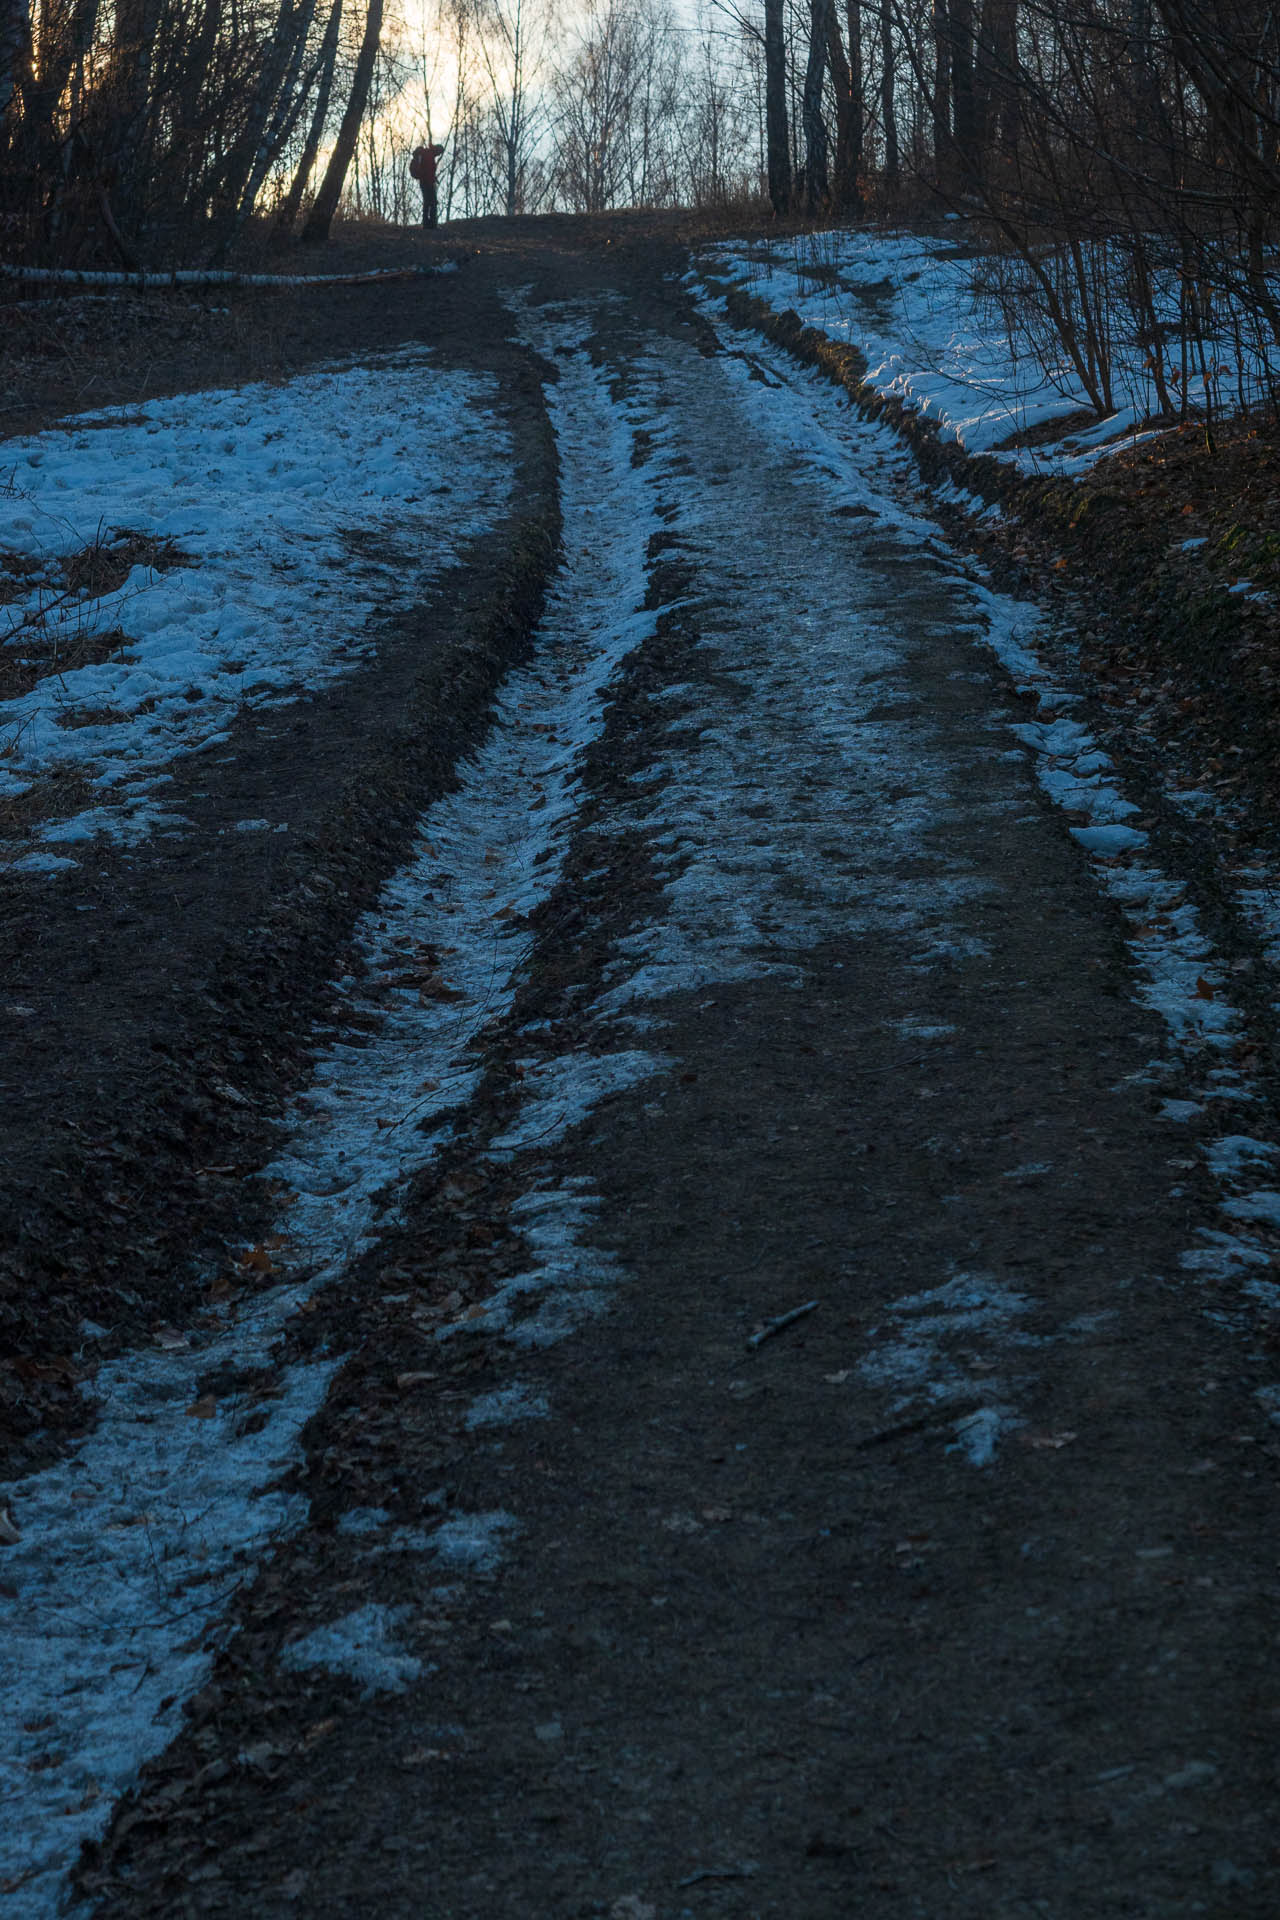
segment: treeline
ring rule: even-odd
[[[768,189],[777,212],[891,213],[924,191],[931,203],[980,216],[994,247],[981,275],[1015,336],[1021,334],[1043,365],[1059,365],[1100,415],[1118,406],[1117,369],[1141,349],[1152,411],[1183,412],[1194,388],[1197,408],[1277,398],[1271,368],[1280,344],[1276,243],[1280,211],[1280,14],[1265,0],[843,0],[810,0],[802,23],[785,0],[764,0]]]
[[[892,215],[938,204],[983,216],[999,245],[989,289],[1043,353],[1060,355],[1099,411],[1112,406],[1115,328],[1147,342],[1160,405],[1176,407],[1195,381],[1209,395],[1224,325],[1233,331],[1235,367],[1268,361],[1280,335],[1273,265],[1280,189],[1280,14],[1262,0],[701,0],[701,12],[654,0],[441,0],[368,0],[0,0],[0,238],[7,258],[54,263],[220,263],[248,229],[323,239],[338,206],[411,222],[420,208],[404,162],[415,143],[442,141],[441,216],[759,200],[783,216]]]
[[[569,11],[552,0],[431,0],[401,12],[396,0],[0,0],[0,244],[8,259],[85,265],[112,254],[121,266],[224,262],[248,229],[324,239],[338,206],[409,221],[421,210],[405,166],[414,144],[444,140],[441,216],[724,201],[755,191],[761,138],[753,113],[752,34],[717,14],[677,18],[662,0],[588,0]]]
[[[429,9],[408,80],[403,49],[387,61],[387,89],[399,85],[399,110],[374,115],[352,173],[349,192],[354,207],[392,218],[412,218],[412,195],[402,166],[407,107],[424,136],[446,141],[440,177],[442,219],[563,209],[593,213],[616,207],[722,204],[758,194],[762,134],[756,110],[758,37],[708,4],[700,16],[676,11],[664,0],[584,0],[570,8],[543,0],[443,0]]]

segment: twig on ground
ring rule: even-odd
[[[767,1340],[784,1330],[792,1324],[817,1309],[819,1301],[814,1299],[783,1314],[769,1322],[749,1338],[747,1344],[750,1349],[756,1349]]]
[[[752,1878],[758,1873],[758,1868],[754,1862],[749,1862],[737,1867],[713,1868],[699,1869],[677,1883],[678,1888],[683,1889],[702,1882],[717,1880],[724,1881]]]

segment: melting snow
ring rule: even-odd
[[[1089,408],[1091,403],[1065,353],[1055,346],[1056,362],[1045,367],[1024,341],[1011,345],[998,301],[975,288],[975,259],[958,255],[950,239],[863,229],[753,243],[729,242],[707,250],[704,263],[764,299],[775,311],[794,310],[804,322],[863,352],[871,388],[938,422],[942,434],[973,452],[993,453],[1027,471],[1082,472],[1103,455],[1154,437],[1142,422],[1157,409],[1146,344],[1123,343],[1118,333],[1109,341],[1118,406],[1112,414],[1032,448],[1009,449],[1001,443]],[[1211,362],[1223,372],[1233,356],[1225,340]],[[1156,293],[1175,315],[1177,294],[1172,284]],[[1248,373],[1267,387],[1264,367],[1257,364]],[[1188,390],[1194,396],[1204,385],[1194,374]]]
[[[412,1618],[413,1609],[405,1605],[392,1607],[369,1603],[332,1624],[318,1628],[286,1647],[281,1656],[281,1665],[293,1670],[322,1669],[360,1682],[364,1700],[383,1692],[401,1692],[427,1670],[420,1659],[403,1651],[396,1640],[396,1630]]]
[[[508,1538],[518,1531],[519,1524],[514,1516],[503,1510],[479,1514],[457,1514],[444,1521],[430,1537],[430,1546],[435,1553],[453,1567],[474,1572],[489,1572],[499,1564]]]
[[[127,841],[180,821],[165,815],[157,797],[164,763],[224,742],[228,723],[244,708],[283,704],[359,665],[370,653],[374,621],[413,600],[503,508],[509,489],[509,439],[492,412],[492,381],[442,369],[418,348],[272,385],[200,392],[85,416],[31,438],[6,441],[0,504],[0,567],[20,590],[0,608],[0,642],[7,655],[57,663],[30,692],[0,703],[1,794],[20,792],[37,776],[72,767],[90,778],[99,803],[36,834],[45,844],[71,845],[102,832]],[[68,588],[64,565],[128,533],[168,551],[159,571],[141,557],[118,587],[95,597]],[[21,862],[29,871],[57,871],[38,848]],[[241,830],[266,830],[271,822],[242,822]]]

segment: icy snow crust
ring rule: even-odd
[[[1144,364],[1146,349],[1114,342],[1116,413],[1033,449],[1004,449],[1002,442],[1091,406],[1065,353],[1046,370],[1030,353],[1011,346],[996,302],[974,290],[974,259],[961,257],[947,239],[865,229],[831,232],[771,242],[727,243],[706,250],[707,264],[765,300],[775,311],[794,310],[805,323],[861,350],[868,362],[868,384],[938,422],[944,438],[954,439],[972,453],[996,453],[1026,472],[1082,472],[1101,457],[1152,436],[1142,425],[1156,405]]]
[[[0,1600],[0,1884],[22,1881],[5,1903],[6,1920],[41,1920],[58,1908],[61,1882],[82,1841],[102,1832],[116,1799],[181,1726],[181,1707],[212,1665],[218,1617],[279,1534],[304,1522],[306,1504],[277,1490],[306,1422],[322,1403],[336,1359],[286,1368],[280,1398],[261,1401],[262,1428],[248,1431],[241,1402],[200,1403],[195,1382],[212,1367],[267,1364],[288,1318],[315,1287],[336,1279],[394,1206],[398,1186],[432,1154],[446,1110],[467,1097],[480,1072],[466,1050],[478,1029],[507,1009],[527,942],[519,923],[554,887],[574,805],[577,755],[600,728],[605,683],[621,658],[652,630],[653,614],[642,611],[650,504],[630,468],[631,440],[585,356],[572,357],[548,397],[559,433],[566,524],[574,530],[532,667],[507,681],[489,741],[463,773],[463,788],[424,819],[417,857],[391,882],[362,934],[370,971],[403,969],[406,944],[448,938],[442,971],[458,999],[422,1004],[415,989],[394,989],[392,1004],[347,990],[382,1023],[370,1045],[335,1045],[322,1061],[273,1171],[299,1195],[279,1224],[315,1279],[266,1291],[210,1338],[197,1332],[190,1350],[127,1355],[99,1371],[93,1390],[102,1407],[96,1428],[63,1464],[12,1489],[21,1544],[5,1549],[5,1574],[18,1598]],[[560,1337],[600,1301],[604,1262],[566,1243],[591,1202],[577,1187],[545,1193],[529,1235],[544,1261],[523,1285],[542,1305],[530,1318],[547,1338]],[[396,1640],[401,1621],[376,1609],[317,1631],[290,1654],[300,1664],[326,1660],[370,1688],[405,1682],[418,1663]],[[456,1517],[421,1543],[458,1567],[491,1565],[514,1522],[503,1514]],[[600,1071],[586,1061],[581,1104],[571,1070],[558,1077],[548,1126],[569,1126],[601,1088]]]
[[[47,674],[31,692],[0,703],[0,797],[22,791],[37,776],[71,766],[92,778],[98,804],[36,832],[44,848],[18,858],[17,866],[53,871],[98,832],[126,841],[181,821],[163,811],[164,767],[175,757],[215,747],[241,709],[286,703],[358,666],[372,649],[374,619],[411,602],[502,509],[509,493],[509,439],[491,411],[492,380],[438,368],[423,350],[406,350],[360,365],[309,373],[283,385],[200,392],[77,418],[38,436],[5,442],[0,470],[0,568],[35,565],[17,596],[0,607],[0,639],[21,657],[23,634],[41,637],[31,657],[44,656],[51,637],[67,670]],[[95,598],[67,593],[58,564],[122,530],[170,543],[184,559],[160,572],[137,564],[118,590]],[[120,632],[119,648],[101,664],[75,665],[89,639]]]

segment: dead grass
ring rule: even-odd
[[[96,598],[119,590],[135,567],[144,566],[154,572],[162,572],[181,566],[194,564],[192,558],[169,539],[123,529],[112,529],[111,533],[58,562],[68,591],[81,598]]]
[[[201,387],[276,379],[294,371],[294,340],[299,329],[298,298],[287,290],[250,294],[115,291],[106,295],[50,287],[33,298],[0,288],[0,435],[35,432],[83,409],[142,404],[151,398]]]
[[[135,717],[136,713],[108,705],[93,707],[69,707],[56,714],[56,725],[65,730],[77,730],[95,726],[102,726],[126,723]]]
[[[70,817],[84,810],[94,802],[94,790],[90,777],[82,767],[67,763],[34,780],[22,793],[0,795],[0,863],[7,864],[29,849],[28,843],[34,827]]]
[[[28,591],[31,580],[46,571],[47,561],[40,556],[0,549],[0,605],[8,604],[24,595]]]
[[[32,626],[0,650],[0,700],[9,700],[30,692],[44,679],[113,660],[128,663],[132,656],[127,651],[135,642],[119,627],[106,632],[79,631],[69,639],[53,635],[47,627]]]

